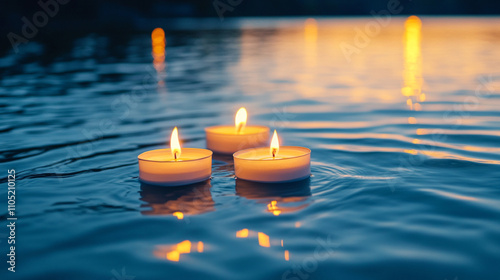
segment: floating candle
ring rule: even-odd
[[[233,154],[236,178],[250,181],[270,183],[298,181],[310,177],[310,155],[311,151],[307,148],[291,146],[279,146],[279,141],[277,133],[275,131],[269,148],[254,148],[242,150]]]
[[[175,186],[191,184],[203,181],[209,179],[211,175],[212,151],[206,149],[188,148],[181,149],[179,142],[177,126],[175,127],[171,136],[170,149],[160,149],[144,152],[138,156],[139,164],[139,177],[141,181],[147,184],[165,186]]]
[[[232,154],[237,151],[244,149],[256,147],[265,146],[269,138],[269,128],[265,126],[260,126],[254,125],[250,126],[246,125],[247,119],[247,113],[246,109],[242,107],[238,111],[235,117],[235,126],[228,125],[214,126],[205,128],[207,145],[207,148],[217,153],[224,154]]]

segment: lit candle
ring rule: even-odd
[[[175,127],[171,136],[170,149],[160,149],[144,152],[138,156],[139,164],[139,177],[141,181],[147,184],[165,186],[174,186],[185,185],[195,183],[209,179],[211,175],[212,151],[206,149],[188,148],[181,149],[179,141],[177,127]]]
[[[269,148],[253,148],[239,151],[233,154],[234,161],[235,173],[237,178],[252,181],[269,183],[288,182],[297,181],[310,177],[310,155],[311,151],[307,148],[291,146],[284,146],[280,147],[277,133],[275,131]]]
[[[237,151],[249,148],[265,146],[269,138],[269,128],[265,126],[250,125],[246,125],[247,119],[247,113],[246,109],[242,107],[238,111],[235,117],[235,126],[228,125],[214,126],[205,128],[207,145],[207,148],[217,153],[224,154],[232,154]]]

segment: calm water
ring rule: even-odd
[[[308,20],[304,19],[250,20],[193,23],[182,21],[164,25],[167,43],[165,58],[161,47],[152,54],[151,28],[127,34],[83,36],[57,46],[34,42],[24,46],[19,54],[7,53],[0,58],[0,108],[2,208],[0,217],[6,225],[7,171],[13,167],[17,173],[17,273],[7,274],[5,225],[1,231],[2,265],[1,274],[17,279],[295,279],[499,279],[500,275],[500,35],[500,18],[422,18],[422,27],[417,19],[393,18],[389,25],[357,37],[356,31],[373,22],[372,18]],[[269,186],[236,181],[231,157],[214,157],[212,180],[190,187],[170,189],[141,185],[138,181],[137,155],[148,150],[166,147],[172,128],[178,125],[184,147],[205,147],[203,127],[233,122],[234,113],[241,105],[249,109],[250,123],[267,125],[278,130],[284,145],[308,146],[312,151],[312,179],[288,185]]]

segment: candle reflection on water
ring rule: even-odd
[[[425,100],[425,94],[422,96],[422,87],[423,83],[422,72],[421,39],[421,31],[422,21],[416,16],[410,16],[405,22],[404,45],[404,58],[405,60],[403,76],[404,80],[404,84],[401,91],[403,95],[407,97],[407,104],[410,110],[420,110],[420,102]]]
[[[422,69],[421,40],[421,33],[422,23],[419,17],[415,16],[409,16],[405,22],[404,45],[404,65],[403,80],[404,84],[401,90],[402,93],[407,99],[406,103],[410,111],[421,111],[422,108],[421,103],[426,100],[426,95],[422,91],[423,84]],[[418,122],[416,117],[408,117],[407,124],[417,124]],[[404,152],[413,155],[417,155],[418,151],[414,149],[405,149]],[[411,142],[418,145],[421,141],[419,139],[415,139]]]
[[[140,212],[145,215],[170,215],[174,216],[178,219],[184,219],[186,215],[197,215],[209,212],[215,211],[214,203],[210,190],[211,187],[210,180],[207,181],[187,186],[172,188],[167,188],[142,184],[140,193],[142,202],[146,202],[140,207],[144,209]]]
[[[165,34],[164,30],[161,28],[158,28],[154,29],[151,35],[152,43],[152,50],[153,62],[155,69],[159,72],[165,70],[165,49],[166,45]]]
[[[166,46],[165,31],[161,28],[157,28],[152,31],[151,37],[152,45],[153,66],[157,73],[157,81],[158,79],[157,86],[158,92],[162,93],[166,91],[165,79],[166,75],[166,65],[165,60],[166,56],[166,52],[165,50]]]
[[[249,230],[245,228],[245,229],[240,230],[236,232],[236,237],[239,238],[244,238],[248,237],[249,233]]]
[[[255,231],[246,228],[236,231],[236,238],[244,239],[249,238],[254,238],[256,237],[257,244],[261,247],[265,248],[269,248],[273,246],[276,247],[280,247],[284,248],[284,240],[282,239],[274,239],[272,238],[267,234],[261,231]],[[284,259],[289,262],[290,257],[290,253],[288,249],[283,251]]]
[[[318,26],[317,21],[313,18],[308,18],[304,24],[304,34],[305,44],[304,55],[306,67],[317,67],[317,50],[318,30]]]
[[[236,180],[236,194],[239,196],[254,200],[258,203],[265,204],[264,211],[273,214],[274,216],[278,216],[284,213],[292,213],[306,208],[310,204],[309,197],[311,196],[310,183],[310,178],[297,182],[272,184],[260,183],[242,180]]]
[[[182,254],[188,254],[196,252],[199,253],[203,253],[204,249],[204,243],[201,241],[196,242],[192,242],[189,240],[185,240],[173,245],[157,245],[153,253],[154,256],[161,259],[166,259],[175,262],[179,262]]]
[[[260,232],[258,232],[258,237],[259,245],[263,247],[270,247],[270,240],[269,236],[264,233]]]
[[[145,184],[141,184],[141,192],[140,190],[141,200],[146,203],[140,206],[143,210],[140,212],[145,215],[171,215],[180,220],[185,218],[186,215],[197,215],[213,211],[215,211],[214,202],[210,190],[211,187],[210,180],[187,186],[175,188],[167,188],[149,185]],[[165,259],[174,262],[179,262],[183,254],[198,253],[203,253],[205,249],[205,245],[203,241],[197,241],[186,240],[172,245],[158,245],[153,252],[154,256],[161,259]]]
[[[263,206],[264,211],[270,213],[274,216],[279,216],[286,213],[292,213],[306,208],[309,204],[309,197],[311,196],[310,183],[310,178],[297,182],[278,184],[272,184],[260,183],[242,180],[236,180],[236,194],[242,197],[253,200],[267,206]],[[244,239],[249,238],[257,238],[257,243],[260,247],[267,248],[279,246],[285,248],[283,239],[276,239],[262,231],[256,231],[244,228],[235,232],[236,238]],[[290,253],[288,249],[279,252],[286,261],[290,261]],[[294,228],[300,228],[303,224],[299,221],[294,221]]]

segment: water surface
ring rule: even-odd
[[[24,46],[21,54],[5,53],[0,59],[0,117],[2,181],[1,196],[6,197],[7,168],[17,171],[17,279],[247,279],[498,279],[500,243],[500,68],[500,20],[496,18],[422,18],[421,26],[418,18],[392,18],[389,24],[364,35],[355,35],[375,20],[371,18],[319,19],[245,19],[198,25],[187,20],[161,26],[166,32],[166,49],[152,48],[151,29],[119,34],[91,34],[64,41],[55,52],[52,45],[34,42]],[[214,156],[212,180],[188,187],[169,189],[141,185],[138,179],[137,155],[148,150],[166,147],[173,127],[178,125],[183,147],[205,147],[204,126],[232,123],[235,111],[243,105],[249,110],[249,123],[265,125],[278,130],[283,145],[307,146],[312,149],[312,178],[298,183],[272,186],[235,180],[231,157]],[[6,207],[1,207],[2,221],[7,219]],[[4,233],[1,247],[7,251]]]

